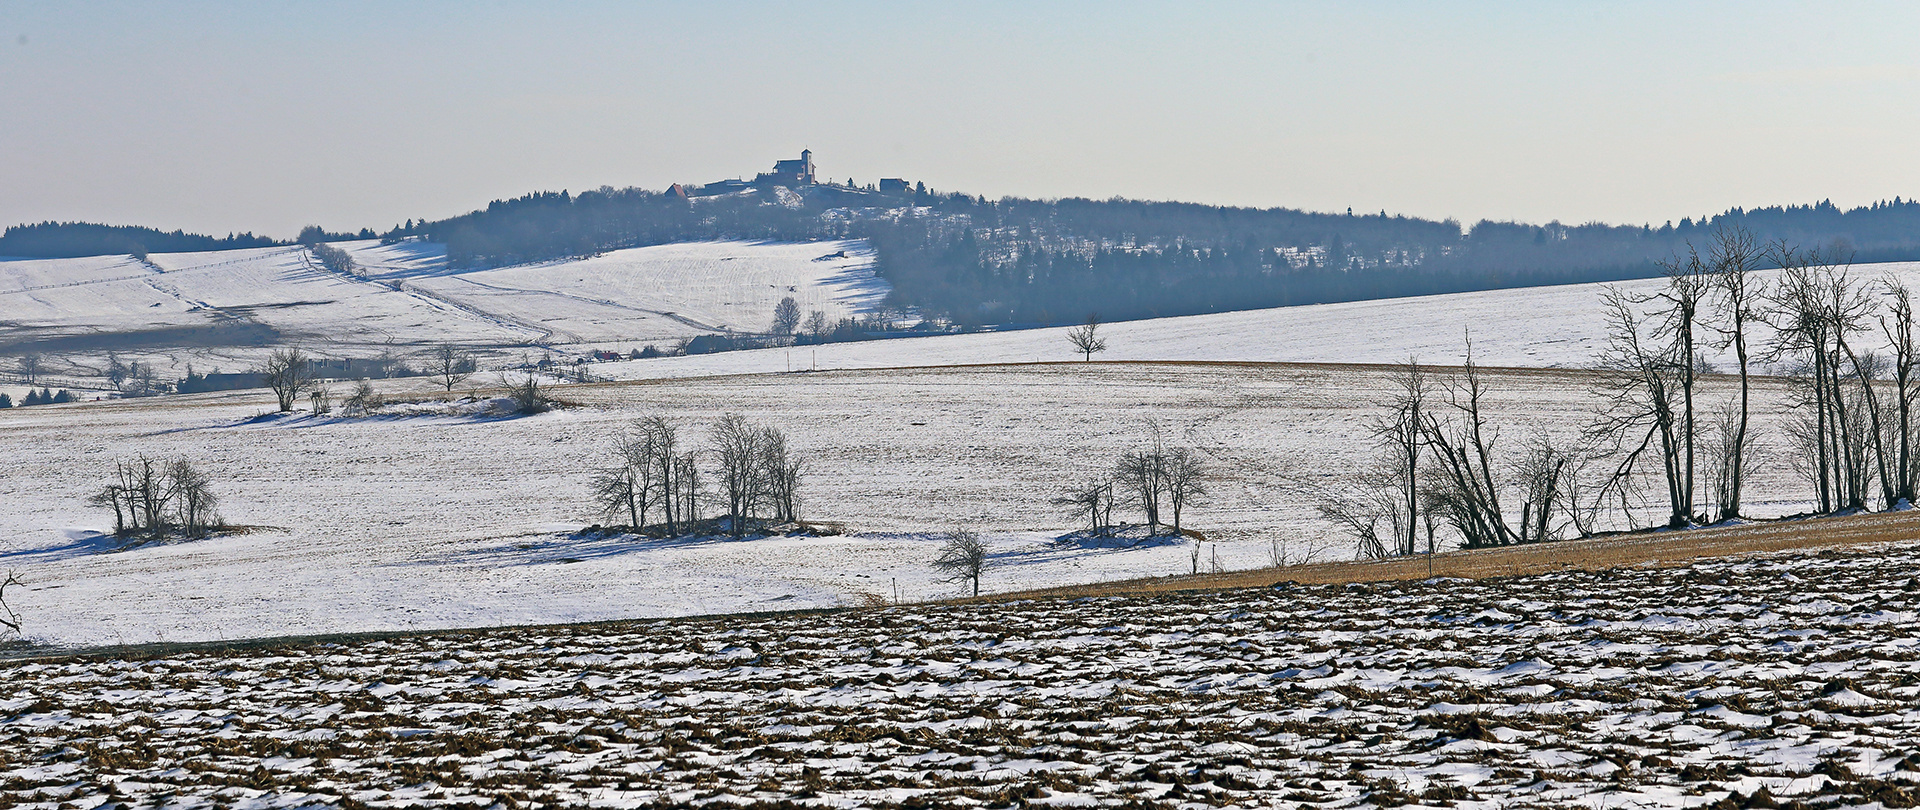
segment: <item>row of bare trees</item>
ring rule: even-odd
[[[111,481],[88,500],[91,505],[111,509],[115,518],[115,535],[122,538],[139,537],[159,539],[174,533],[189,538],[203,537],[224,523],[217,512],[218,500],[212,491],[209,478],[185,458],[159,459],[141,455],[117,463]]]
[[[1609,341],[1589,388],[1596,410],[1577,440],[1551,438],[1543,431],[1505,447],[1484,411],[1488,391],[1470,350],[1462,370],[1443,376],[1410,360],[1372,430],[1381,458],[1354,486],[1322,493],[1320,512],[1357,539],[1362,556],[1404,555],[1434,550],[1443,529],[1465,547],[1506,545],[1592,534],[1603,524],[1632,529],[1636,511],[1655,506],[1667,527],[1680,528],[1743,517],[1743,494],[1756,462],[1753,387],[1758,368],[1787,379],[1785,458],[1811,486],[1819,512],[1894,507],[1912,501],[1920,476],[1915,402],[1920,400],[1912,291],[1896,279],[1857,280],[1845,258],[1781,243],[1761,247],[1745,230],[1715,232],[1706,247],[1670,262],[1664,288],[1642,295],[1611,288],[1603,296]],[[1714,372],[1705,358],[1709,351],[1731,355],[1738,394],[1721,402],[1702,394],[1701,378]],[[1771,280],[1752,272],[1762,267],[1779,268]]]
[[[1162,527],[1170,528],[1175,535],[1182,533],[1182,516],[1186,508],[1207,495],[1208,466],[1200,455],[1188,447],[1168,448],[1158,425],[1149,424],[1149,445],[1124,452],[1106,475],[1085,480],[1052,500],[1053,505],[1067,508],[1072,515],[1085,518],[1091,534],[1109,534],[1114,527],[1112,514],[1116,501],[1123,499],[1139,508],[1150,535],[1157,535]],[[1164,513],[1172,519],[1171,525],[1161,522]]]
[[[615,463],[600,471],[590,484],[596,502],[607,516],[627,519],[629,527],[638,532],[675,536],[700,530],[700,504],[706,496],[697,448],[683,448],[679,427],[662,416],[640,418],[615,445]],[[716,466],[717,500],[723,506],[727,532],[742,538],[756,525],[792,523],[798,521],[798,489],[803,471],[803,458],[790,450],[785,434],[776,427],[753,425],[738,414],[724,414],[710,430],[709,449]],[[657,513],[658,523],[647,522]]]
[[[1353,487],[1323,490],[1317,511],[1356,538],[1362,557],[1408,555],[1435,550],[1443,526],[1466,547],[1511,545],[1553,539],[1571,527],[1584,533],[1590,524],[1582,510],[1573,508],[1583,462],[1579,450],[1565,447],[1542,432],[1533,434],[1514,449],[1501,445],[1501,431],[1490,423],[1486,410],[1489,390],[1469,345],[1467,359],[1460,372],[1441,376],[1411,360],[1402,367],[1385,414],[1368,426],[1381,451],[1375,465],[1361,474]]]

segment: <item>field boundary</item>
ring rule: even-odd
[[[1567,570],[1599,571],[1624,567],[1677,567],[1699,560],[1845,548],[1920,540],[1920,511],[1803,517],[1677,531],[1660,529],[1530,545],[1450,551],[1431,555],[1303,564],[1285,567],[1122,580],[997,593],[953,602],[986,602],[1039,598],[1136,595],[1188,591],[1214,591],[1275,586],[1284,583],[1305,585],[1391,582],[1440,578],[1479,579],[1532,575]]]

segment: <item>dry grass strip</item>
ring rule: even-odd
[[[1262,587],[1289,581],[1304,584],[1333,584],[1411,580],[1445,577],[1469,579],[1537,574],[1563,570],[1601,570],[1630,566],[1676,566],[1700,559],[1894,542],[1920,538],[1920,511],[1789,520],[1681,531],[1653,531],[1525,546],[1455,551],[1431,555],[1371,561],[1331,562],[1220,573],[1125,580],[979,596],[980,601],[1066,596],[1099,596]]]

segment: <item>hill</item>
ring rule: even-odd
[[[502,356],[549,351],[578,356],[593,348],[628,352],[653,343],[665,349],[694,336],[765,330],[777,303],[787,296],[834,319],[870,313],[888,289],[873,273],[873,253],[861,242],[766,243],[700,242],[620,250],[584,259],[489,269],[449,267],[443,246],[422,241],[334,243],[354,259],[354,270],[331,271],[304,246],[64,259],[0,260],[0,354],[42,353],[53,376],[67,384],[96,387],[109,350],[128,360],[149,363],[176,378],[188,367],[235,371],[254,367],[272,345],[299,344],[322,356],[372,358],[386,353],[404,357],[442,340]]]

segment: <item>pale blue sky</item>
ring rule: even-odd
[[[758,171],[808,145],[825,174],[865,182],[891,175],[990,196],[1113,196],[1457,217],[1659,222],[1741,206],[1831,200],[1849,206],[1920,190],[1920,3],[753,3],[0,3],[0,223],[72,219],[290,236],[301,224],[383,228],[409,217],[444,217],[530,190],[700,182]]]

